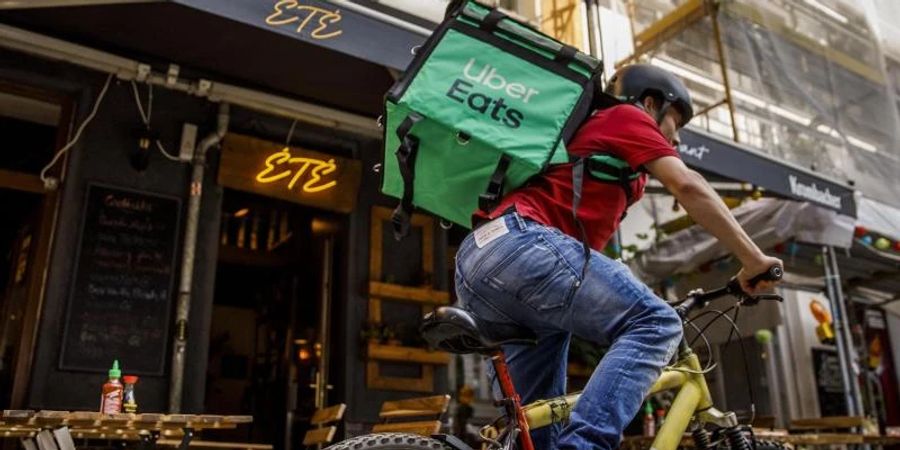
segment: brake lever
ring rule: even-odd
[[[749,306],[753,306],[757,305],[761,301],[775,301],[782,302],[785,300],[780,295],[774,294],[761,294],[754,296],[744,294],[739,297],[741,305]]]
[[[762,294],[755,296],[755,300],[756,298],[757,302],[762,300],[771,301],[783,302],[784,300],[785,299],[781,296],[776,294]]]

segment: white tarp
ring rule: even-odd
[[[861,226],[867,229],[884,235],[894,240],[900,239],[900,209],[888,205],[862,196],[857,198],[857,225]]]
[[[850,247],[853,237],[854,219],[807,203],[769,198],[749,202],[731,211],[738,221],[760,248],[768,248],[790,239],[795,239],[802,242],[846,248]],[[714,237],[699,226],[695,225],[669,236],[648,250],[640,254],[628,263],[636,275],[648,283],[659,281],[673,274],[691,272],[704,263],[725,256],[729,253]]]

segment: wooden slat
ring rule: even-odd
[[[233,442],[208,441],[198,440],[192,440],[189,445],[190,447],[197,448],[222,449],[247,450],[272,450],[273,446],[268,444]],[[157,441],[157,445],[169,447],[179,447],[180,443],[180,440],[161,439]]]
[[[434,434],[437,434],[441,427],[441,423],[438,419],[433,421],[403,422],[394,423],[378,424],[374,426],[372,431],[375,433],[386,432],[403,432],[417,434],[425,436],[430,436]]]
[[[384,298],[429,304],[444,305],[449,304],[450,295],[448,291],[437,290],[429,286],[419,287],[407,286],[381,282],[372,280],[369,284],[369,294],[374,297]]]
[[[437,416],[446,412],[449,405],[450,395],[439,395],[437,396],[423,397],[401,400],[384,402],[378,417],[386,418],[389,417],[393,418],[402,417],[415,417],[427,415],[433,415]]]
[[[346,404],[341,403],[336,405],[316,410],[310,422],[313,425],[320,425],[338,421],[342,419],[346,409]]]
[[[380,374],[379,364],[378,361],[369,361],[367,364],[367,388],[372,389],[393,390],[397,391],[429,393],[434,391],[434,365],[421,365],[421,377],[416,378],[384,376]]]
[[[790,422],[790,429],[799,430],[832,429],[835,428],[850,428],[863,426],[865,419],[860,416],[830,416],[832,417],[813,418],[795,419]]]
[[[23,191],[38,194],[45,194],[46,192],[44,185],[39,176],[31,174],[7,170],[5,169],[0,169],[0,188],[5,188]]]
[[[313,445],[330,443],[333,439],[336,432],[336,426],[328,426],[330,427],[317,428],[307,431],[302,442],[304,446],[309,446]]]
[[[32,410],[4,410],[2,417],[4,423],[9,424],[16,424],[27,423],[36,412]]]
[[[865,444],[887,446],[892,445],[896,445],[900,444],[900,436],[883,436],[880,435],[876,436],[863,436],[863,440]]]
[[[78,411],[69,414],[67,421],[68,424],[73,427],[79,427],[83,428],[88,427],[94,427],[98,426],[102,418],[102,414],[98,412]]]
[[[407,363],[438,364],[444,365],[450,363],[450,357],[449,353],[438,351],[431,351],[414,347],[395,346],[378,344],[370,341],[368,344],[368,358],[374,360],[380,360]]]
[[[225,416],[224,420],[226,423],[243,424],[248,424],[253,422],[253,417],[248,415],[238,415],[236,416]]]

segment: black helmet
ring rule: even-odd
[[[663,104],[656,119],[660,124],[669,106],[674,106],[683,117],[679,127],[686,125],[692,119],[693,111],[691,97],[684,83],[677,77],[664,69],[648,64],[634,64],[620,68],[609,81],[606,89],[606,93],[626,103],[640,103],[648,94],[663,99]]]

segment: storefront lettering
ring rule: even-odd
[[[330,26],[332,28],[343,19],[339,9],[331,10],[315,6],[302,4],[297,0],[280,0],[273,6],[273,13],[266,18],[266,24],[277,27],[299,22],[296,29],[296,33],[301,33],[314,18],[318,15],[317,26],[308,34],[314,39],[328,39],[333,38],[341,34],[343,30],[338,29],[328,32]]]
[[[295,185],[304,175],[308,173],[308,178],[302,186],[302,191],[308,193],[322,192],[338,185],[336,180],[325,182],[322,178],[338,169],[334,159],[324,160],[306,157],[294,157],[290,152],[290,148],[286,147],[266,157],[265,168],[257,174],[256,178],[258,182],[267,184],[290,178],[286,188],[291,191]]]
[[[692,147],[686,144],[682,144],[677,147],[677,149],[681,154],[693,157],[699,160],[702,160],[704,156],[710,152],[710,149],[704,145],[700,145],[699,147]]]
[[[789,175],[789,182],[791,193],[799,197],[826,205],[836,209],[842,209],[842,198],[831,193],[828,187],[823,190],[817,186],[814,182],[806,184],[798,180],[797,176],[793,175]]]

